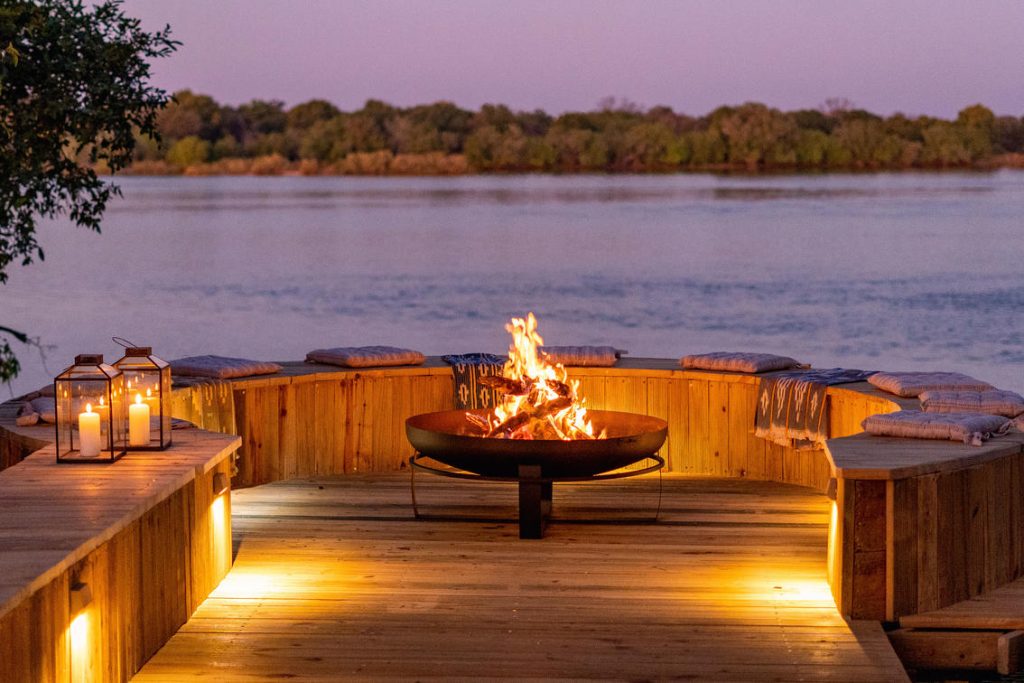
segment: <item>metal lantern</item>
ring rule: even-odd
[[[126,453],[127,439],[127,418],[124,377],[120,370],[103,362],[103,355],[76,355],[75,363],[57,376],[54,381],[56,422],[56,450],[58,463],[108,463],[116,461]]]
[[[153,355],[151,347],[132,347],[125,348],[125,356],[113,364],[124,374],[128,417],[128,450],[163,450],[171,444],[171,419],[169,402],[171,393],[171,372],[169,363]]]

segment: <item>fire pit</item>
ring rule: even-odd
[[[519,521],[521,538],[540,538],[551,509],[552,484],[558,481],[585,481],[632,476],[659,470],[665,462],[656,454],[667,437],[667,424],[663,420],[649,416],[613,411],[588,411],[578,393],[578,382],[569,381],[564,367],[548,362],[541,349],[543,342],[536,329],[536,320],[531,312],[525,319],[514,318],[506,328],[514,338],[502,376],[481,378],[504,396],[502,402],[493,410],[456,410],[415,415],[406,421],[406,434],[417,453],[410,460],[411,470],[421,469],[443,475],[464,478],[517,481],[519,485]],[[615,471],[648,458],[656,464],[636,470]],[[426,457],[459,471],[444,470],[421,463]],[[413,503],[416,514],[415,479],[413,474]]]
[[[645,459],[657,452],[664,442],[667,434],[667,424],[662,419],[630,413],[609,411],[590,411],[588,415],[595,427],[606,434],[605,438],[581,440],[524,440],[480,437],[477,424],[468,418],[467,414],[487,415],[486,410],[462,411],[455,410],[415,415],[406,421],[406,433],[411,444],[419,453],[451,467],[487,477],[518,477],[522,465],[538,465],[546,478],[584,478],[624,467]]]

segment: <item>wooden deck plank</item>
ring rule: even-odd
[[[572,678],[729,680],[906,681],[906,677],[879,625],[843,621],[832,603],[825,577],[825,543],[829,512],[827,499],[813,492],[782,484],[667,475],[660,524],[589,524],[565,519],[649,512],[657,497],[657,477],[555,487],[555,520],[543,541],[519,541],[514,519],[515,488],[423,477],[416,482],[423,504],[436,512],[496,518],[492,521],[444,521],[412,519],[407,474],[351,476],[283,482],[233,493],[234,533],[239,548],[234,569],[181,630],[142,670],[135,681],[184,681],[215,676],[221,681],[251,681],[290,677],[303,680],[370,679],[568,679]]]

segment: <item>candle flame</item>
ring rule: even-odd
[[[135,402],[137,404],[141,404],[142,402],[142,398],[141,393],[137,393],[136,395]]]
[[[92,408],[91,403],[87,403],[86,406],[86,413],[90,413],[92,412]]]
[[[152,396],[152,390],[147,388],[146,393],[147,398],[151,398]]]

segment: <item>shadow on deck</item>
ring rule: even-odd
[[[846,621],[837,612],[826,582],[827,498],[808,489],[773,483],[666,475],[659,524],[582,524],[557,519],[650,515],[657,503],[657,477],[584,485],[555,485],[555,519],[543,541],[519,541],[515,517],[515,486],[424,478],[416,483],[424,511],[465,515],[477,521],[413,520],[407,473],[287,481],[232,493],[237,558],[231,573],[162,650],[141,671],[136,681],[177,681],[212,677],[219,681],[415,678],[582,678],[777,681],[905,681],[907,677],[878,623]]]

